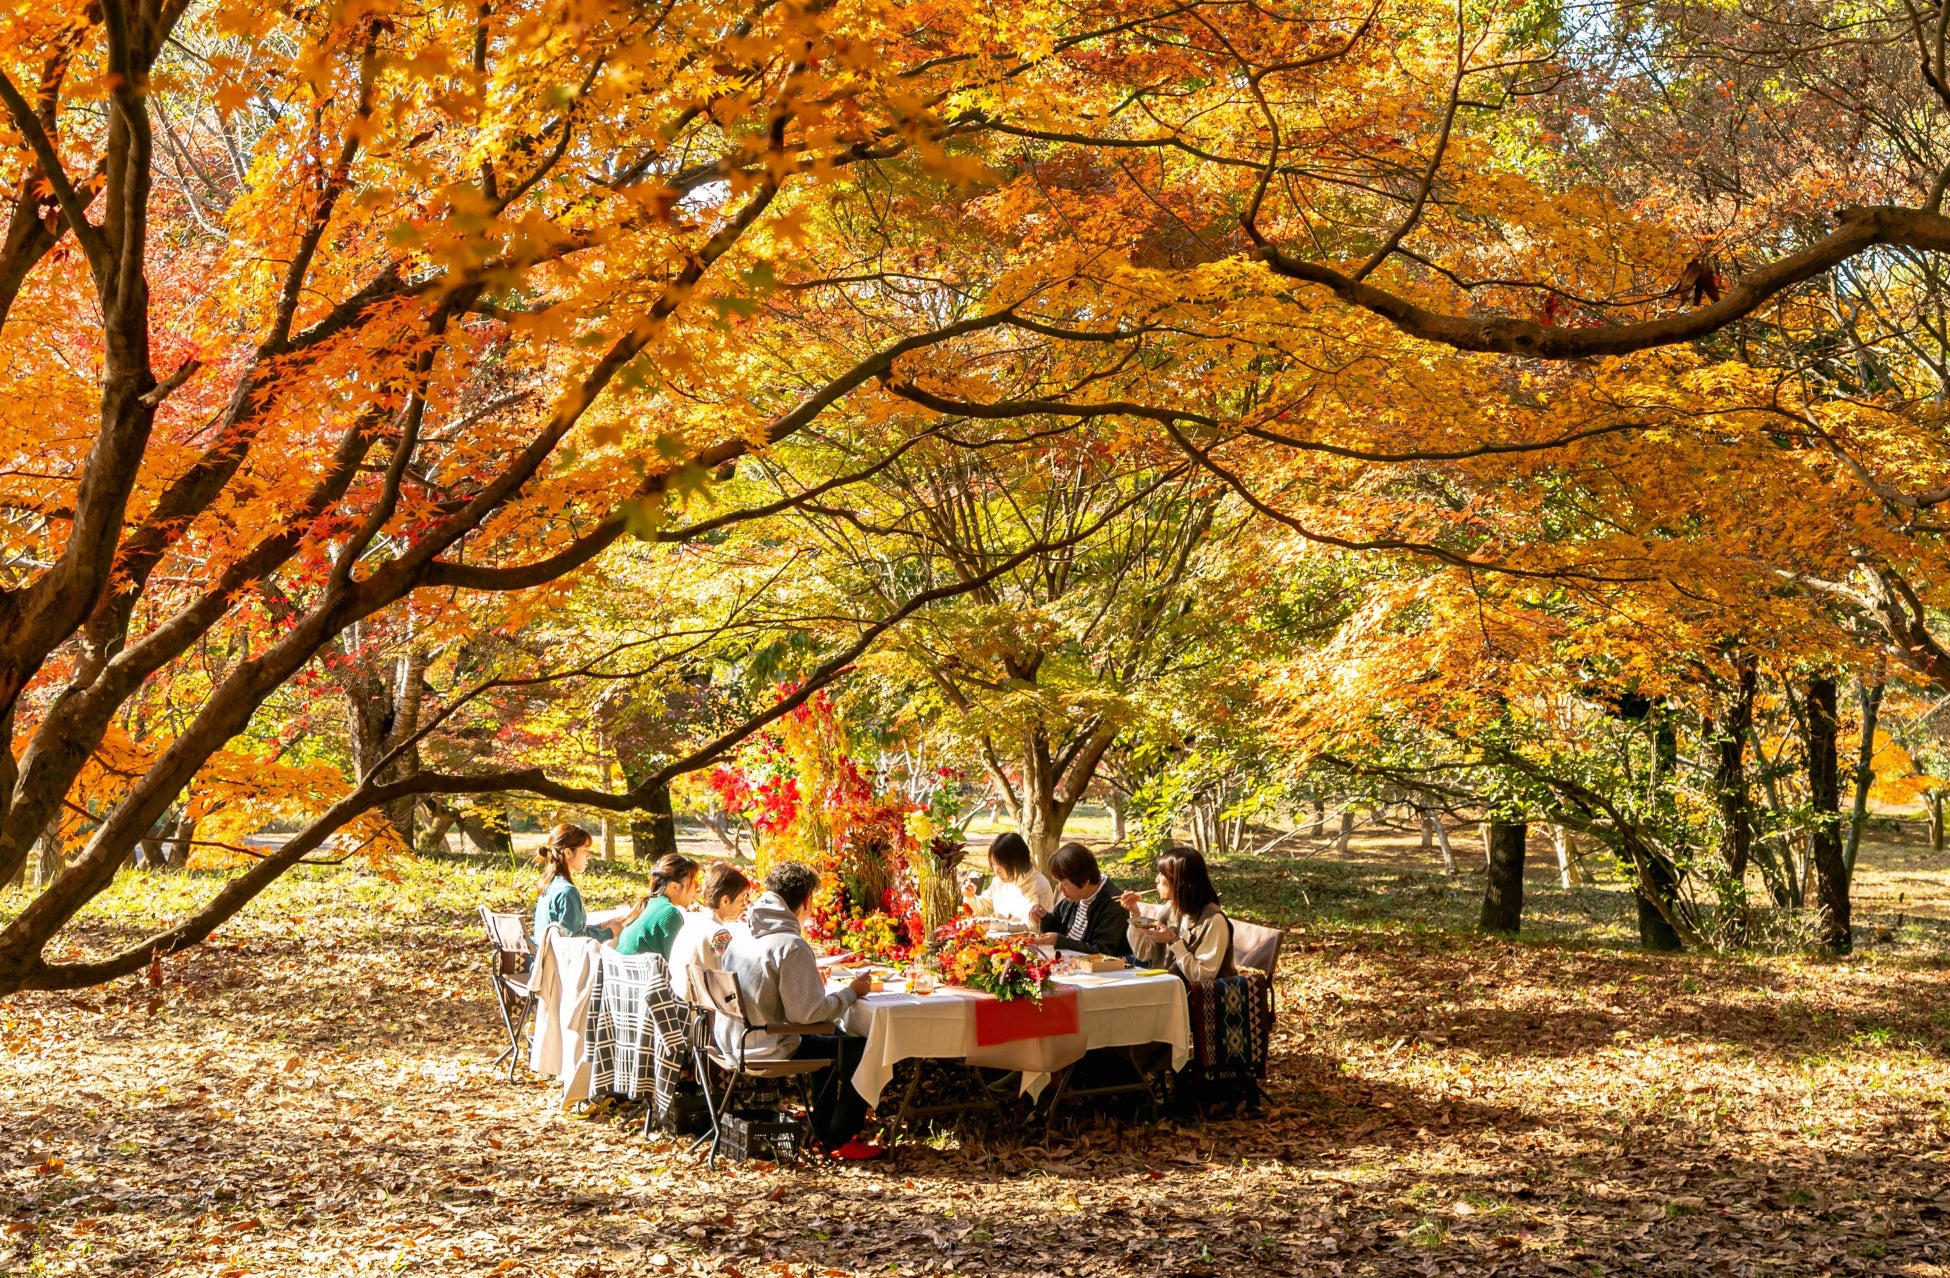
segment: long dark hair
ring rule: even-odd
[[[670,885],[686,882],[696,875],[699,867],[694,860],[677,853],[670,853],[661,857],[652,869],[651,892],[652,896],[660,894]]]
[[[997,872],[1011,882],[1024,877],[1034,869],[1033,859],[1027,844],[1019,835],[1012,832],[1006,833],[995,839],[988,849],[988,858]]]
[[[540,886],[544,890],[558,877],[574,886],[568,865],[569,853],[592,842],[592,836],[585,828],[569,823],[560,823],[553,828],[539,853],[545,866]]]
[[[1170,904],[1180,915],[1196,919],[1209,906],[1219,904],[1219,895],[1211,880],[1206,860],[1198,850],[1182,846],[1174,846],[1165,851],[1158,860],[1157,869],[1169,888]]]

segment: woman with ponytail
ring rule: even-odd
[[[656,953],[668,960],[684,921],[684,912],[698,896],[699,865],[694,861],[675,852],[659,858],[652,872],[651,895],[634,922],[625,928],[616,946],[620,954],[630,955]]]
[[[534,935],[539,939],[547,925],[558,924],[569,934],[607,942],[614,934],[609,927],[588,925],[582,896],[573,881],[573,876],[584,871],[593,849],[593,839],[588,831],[576,825],[564,823],[554,826],[540,852],[545,867],[534,917]],[[641,905],[618,925],[625,926],[635,920],[641,910]]]

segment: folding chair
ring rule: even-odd
[[[1281,929],[1229,918],[1232,931],[1232,943],[1234,960],[1236,967],[1258,969],[1264,973],[1271,988],[1285,932]]]
[[[692,1003],[708,1008],[713,1016],[739,1025],[737,1055],[728,1055],[719,1048],[717,1035],[697,1035],[693,1040],[698,1078],[704,1092],[711,1126],[707,1168],[712,1168],[723,1136],[723,1120],[742,1080],[761,1080],[775,1083],[794,1080],[806,1109],[808,1130],[816,1102],[806,1083],[806,1076],[836,1064],[832,1058],[749,1061],[746,1052],[752,1033],[807,1035],[837,1034],[836,1023],[752,1025],[734,974],[697,966],[691,967]],[[727,1076],[723,1094],[712,1097],[710,1065]]]
[[[508,1079],[512,1084],[522,1053],[522,1040],[534,1003],[529,970],[533,953],[519,914],[494,912],[482,905],[479,913],[493,951],[491,977],[497,1005],[509,1045],[493,1063],[497,1066],[503,1058],[509,1060]]]

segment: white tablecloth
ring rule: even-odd
[[[870,994],[855,1005],[841,1024],[845,1032],[866,1037],[865,1054],[851,1081],[868,1103],[877,1105],[898,1061],[916,1057],[960,1059],[975,1066],[1022,1072],[1022,1092],[1037,1098],[1055,1072],[1079,1060],[1087,1050],[1162,1042],[1171,1045],[1173,1069],[1182,1068],[1189,1058],[1191,1045],[1187,996],[1182,980],[1172,975],[1146,976],[1130,973],[1060,975],[1053,980],[1078,991],[1079,1033],[1057,1037],[1021,1040],[987,1047],[977,1047],[973,991],[947,986],[926,997],[900,993]]]

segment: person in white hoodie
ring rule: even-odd
[[[722,968],[735,976],[751,1025],[803,1025],[839,1021],[870,988],[870,975],[862,973],[850,985],[828,993],[813,950],[801,932],[819,884],[818,873],[800,862],[783,862],[764,879],[765,891],[748,910],[749,935],[734,939],[723,956]],[[812,1129],[836,1159],[864,1159],[879,1156],[880,1147],[858,1140],[868,1106],[850,1080],[864,1049],[864,1038],[839,1034],[802,1034],[755,1031],[745,1037],[745,1027],[720,1017],[714,1028],[720,1050],[735,1060],[742,1053],[747,1060],[831,1058],[836,1064],[817,1076]]]

